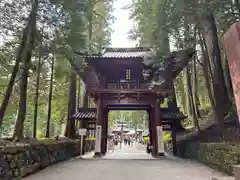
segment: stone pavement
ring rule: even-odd
[[[129,179],[134,180],[210,180],[212,176],[217,177],[222,176],[226,176],[221,173],[215,171],[205,166],[195,162],[181,159],[169,156],[158,159],[156,159],[147,154],[144,146],[137,144],[132,147],[124,146],[122,149],[118,149],[113,152],[108,153],[106,156],[101,159],[94,159],[90,157],[94,154],[90,153],[84,157],[87,159],[76,158],[47,168],[42,171],[35,174],[31,176],[24,178],[24,180],[57,180],[61,179],[66,180],[125,180]]]
[[[146,159],[154,159],[151,154],[147,154],[146,151],[146,147],[142,145],[133,143],[135,144],[134,145],[129,147],[128,145],[123,145],[121,150],[118,146],[114,152],[110,152],[102,159],[122,159],[122,160],[126,159],[130,160],[131,159],[139,159],[137,160]]]

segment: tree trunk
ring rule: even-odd
[[[192,87],[190,75],[189,68],[188,66],[186,70],[187,82],[188,93],[189,101],[189,107],[190,105],[193,121],[194,126],[198,132],[199,130],[200,132],[200,128],[197,117],[196,110],[193,97]]]
[[[212,106],[214,115],[216,116],[216,107],[214,98],[213,93],[209,79],[210,79],[211,77],[211,72],[210,73],[210,78],[209,77],[209,71],[210,71],[212,70],[209,70],[210,66],[209,68],[209,63],[207,63],[208,59],[209,55],[208,57],[208,51],[204,48],[206,48],[204,45],[204,39],[202,37],[200,31],[198,35],[199,36],[201,49],[202,51],[202,56],[203,68],[205,83],[208,94],[208,96],[210,100],[211,106]]]
[[[35,100],[34,114],[33,125],[33,138],[36,138],[37,132],[37,118],[38,106],[39,90],[40,81],[41,65],[41,56],[39,53],[39,56],[37,68],[36,81],[36,85]]]
[[[77,103],[77,108],[80,108],[81,102],[81,80],[82,79],[78,78],[78,90]]]
[[[92,50],[92,46],[93,30],[93,17],[94,9],[94,5],[92,1],[89,1],[88,11],[87,12],[88,28],[88,33],[89,47],[88,46],[90,53]]]
[[[20,96],[19,105],[18,114],[16,122],[14,131],[13,138],[18,140],[23,138],[24,123],[26,114],[27,104],[27,90],[28,80],[30,61],[31,63],[32,52],[34,48],[35,44],[36,25],[36,21],[38,6],[38,0],[34,0],[32,3],[32,10],[29,21],[30,21],[30,37],[28,42],[27,43],[26,52],[24,60],[23,68],[21,76],[20,87]]]
[[[197,118],[201,118],[198,105],[199,105],[198,93],[197,91],[198,87],[197,84],[198,86],[197,79],[198,81],[197,76],[197,65],[196,61],[197,55],[195,55],[193,59],[192,68],[192,86],[193,100],[195,109],[195,113],[197,117]],[[197,30],[195,26],[194,31],[194,49],[196,50],[197,33]]]
[[[234,99],[233,87],[232,86],[232,81],[229,68],[228,63],[227,57],[225,57],[225,65],[224,63],[225,69],[225,80],[228,93],[228,94],[232,101],[233,98]]]
[[[176,96],[175,89],[173,81],[170,82],[170,87],[172,91],[172,95],[170,100],[171,102],[171,106],[172,108],[176,108],[177,110],[177,101]]]
[[[188,82],[188,72],[187,68],[182,72],[184,73],[183,76],[184,92],[185,94],[185,101],[186,111],[188,116],[192,116],[192,112],[191,103],[190,99],[188,85],[189,87]]]
[[[213,83],[214,89],[213,87],[214,92],[216,109],[217,111],[216,113],[218,124],[220,134],[224,129],[224,120],[225,116],[229,109],[231,105],[226,86],[224,80],[224,74],[221,59],[221,54],[218,40],[217,29],[215,19],[213,13],[209,13],[206,18],[205,32],[207,36],[206,36],[208,40],[207,46],[208,44],[208,50],[210,51],[211,55],[211,59],[213,63],[214,67],[214,71],[213,69],[214,75],[214,79]]]
[[[93,50],[92,44],[93,32],[93,13],[94,3],[93,5],[91,1],[89,5],[89,6],[87,18],[88,20],[88,34],[89,46],[88,48],[90,52]],[[88,108],[89,106],[89,97],[86,91],[86,89],[84,94],[83,101],[83,106],[84,108]]]
[[[240,4],[239,0],[234,0],[234,5],[235,5],[239,15],[240,15]]]
[[[223,113],[227,113],[231,104],[228,94],[227,90],[224,79],[225,81],[224,75],[223,68],[221,60],[221,53],[218,40],[217,29],[214,16],[211,12],[206,18],[206,28],[205,32],[208,38],[208,44],[207,42],[208,47],[208,51],[209,49],[211,53],[211,60],[213,61],[214,69],[213,71],[214,75],[214,83],[216,94],[218,94],[219,95],[215,97],[218,98],[219,98],[221,103],[221,107],[219,104],[219,107]]]
[[[83,102],[83,106],[84,108],[88,108],[89,106],[89,98],[87,92],[85,91]]]
[[[12,72],[7,88],[5,92],[5,95],[2,102],[0,109],[0,127],[1,125],[6,111],[9,101],[13,88],[17,74],[19,69],[19,65],[23,57],[23,55],[26,50],[26,45],[30,40],[29,41],[31,30],[32,21],[34,17],[33,10],[32,11],[29,16],[28,22],[24,30],[23,35],[18,51],[16,58],[15,64],[13,68]]]
[[[215,85],[214,87],[215,82],[214,75],[212,68],[212,66],[210,62],[209,53],[206,41],[206,39],[203,33],[199,35],[202,36],[199,38],[202,38],[204,52],[204,56],[205,60],[204,58],[205,68],[207,69],[206,74],[208,78],[208,79],[205,81],[209,83],[209,85],[210,89],[214,104],[215,109],[216,107],[216,99],[215,101],[216,95],[215,97],[214,91]]]
[[[197,117],[197,118],[201,118],[201,116],[199,110],[199,106],[198,106],[199,104],[198,91],[197,92],[198,86],[197,80],[198,82],[197,75],[196,61],[196,57],[194,57],[192,67],[193,71],[192,84],[193,84],[192,86],[193,100],[195,109],[195,113]]]
[[[158,21],[156,25],[157,27],[157,29],[161,29],[161,31],[157,32],[156,31],[155,38],[156,42],[154,43],[158,44],[159,47],[157,51],[157,55],[160,56],[164,56],[169,54],[170,53],[170,49],[169,34],[167,30],[160,27],[162,27],[162,23],[164,23],[164,21]],[[169,94],[168,98],[168,102],[170,103],[172,107],[177,108],[177,102],[176,98],[175,89],[173,81],[169,82],[168,81],[169,85],[171,94]],[[164,11],[158,11],[159,15],[158,17],[160,17],[160,14],[164,18],[166,14]],[[157,7],[160,8],[160,5],[159,4],[155,6],[159,6]]]
[[[191,84],[191,80],[190,75],[189,68],[187,65],[184,75],[185,84],[184,82],[185,87],[186,99],[186,100],[188,108],[188,115],[194,118],[195,117],[196,117],[195,111],[195,107],[194,109],[192,102],[193,97]],[[186,15],[184,18],[184,47],[187,48],[191,47],[192,45],[191,39],[190,36],[190,30],[188,22],[188,19]],[[189,93],[189,88],[192,91],[190,92]]]
[[[76,86],[77,78],[75,73],[73,67],[71,67],[71,72],[69,88],[69,93],[68,108],[68,112],[67,125],[66,129],[65,136],[71,138],[75,138],[76,133],[75,126],[75,122],[72,118],[76,111]]]
[[[45,137],[48,138],[50,137],[50,126],[51,120],[52,104],[52,97],[53,85],[54,69],[55,57],[52,57],[51,68],[51,72],[50,83],[49,92],[48,105],[48,109],[47,122],[46,133]]]

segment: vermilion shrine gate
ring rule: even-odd
[[[89,96],[93,98],[98,108],[79,108],[78,111],[73,118],[81,121],[81,126],[88,129],[91,134],[96,135],[95,150],[95,155],[104,155],[107,150],[108,118],[108,114],[110,110],[146,110],[149,115],[149,124],[150,140],[153,147],[152,156],[159,156],[164,155],[163,137],[162,132],[164,130],[172,130],[173,152],[176,153],[176,145],[175,140],[176,136],[176,132],[182,128],[180,121],[185,118],[174,103],[169,102],[168,108],[160,108],[160,104],[167,96],[172,94],[171,82],[187,64],[191,59],[194,53],[191,49],[172,53],[168,57],[164,57],[162,67],[153,67],[153,65],[144,63],[144,58],[153,52],[150,48],[144,48],[138,47],[136,48],[106,48],[104,52],[96,55],[90,55],[84,56],[88,65],[84,72],[84,77],[82,77],[85,84],[86,91]],[[78,68],[78,60],[71,64],[76,68]]]

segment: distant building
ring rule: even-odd
[[[112,133],[119,134],[121,134],[122,127],[123,125],[123,131],[124,135],[126,133],[135,131],[135,130],[134,126],[130,123],[121,121],[118,121],[115,126],[115,127],[112,131]]]

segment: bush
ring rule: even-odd
[[[171,136],[172,132],[170,131],[164,131],[163,134],[163,141],[164,143],[170,141],[172,139]]]
[[[86,140],[96,140],[96,138],[94,137],[87,137]]]
[[[164,131],[163,134],[163,141],[164,143],[170,141],[171,139],[171,133],[173,132],[169,131]],[[143,143],[146,144],[149,140],[149,136],[147,136],[143,138]]]
[[[143,143],[146,144],[149,140],[149,136],[147,136],[143,138]]]

